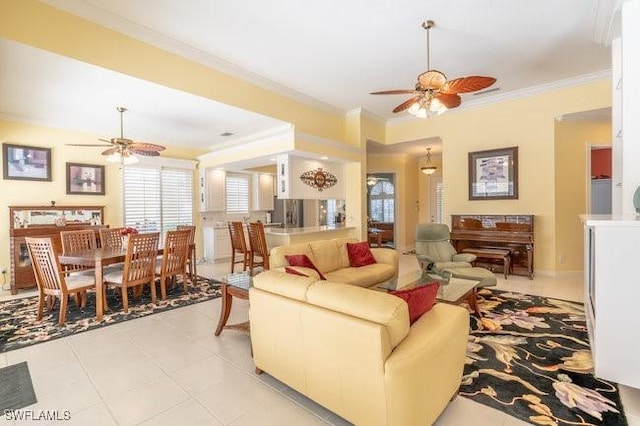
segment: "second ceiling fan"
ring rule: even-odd
[[[496,82],[496,78],[481,76],[471,76],[448,80],[444,73],[430,68],[429,45],[429,30],[436,25],[431,19],[422,23],[422,27],[427,31],[427,71],[419,75],[414,89],[402,89],[371,92],[375,95],[402,94],[412,94],[412,97],[394,108],[392,112],[397,113],[405,110],[418,117],[424,118],[434,113],[439,114],[449,109],[458,107],[461,103],[460,93],[467,93],[485,89]]]

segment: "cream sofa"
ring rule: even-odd
[[[270,252],[270,270],[283,270],[289,264],[284,256],[289,255],[306,254],[327,280],[365,287],[373,287],[398,276],[399,257],[397,252],[391,249],[383,248],[372,248],[371,251],[377,263],[360,267],[351,267],[348,256],[346,242],[358,242],[356,239],[340,239],[324,240],[306,243],[301,243],[275,247]],[[314,276],[313,271],[305,270],[306,275]]]
[[[267,373],[356,425],[381,425],[404,426],[432,424],[457,392],[463,371],[469,323],[469,316],[465,308],[439,303],[410,326],[407,305],[402,299],[383,292],[270,270],[256,275],[249,293],[252,350],[256,368]]]

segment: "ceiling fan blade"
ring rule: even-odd
[[[165,147],[159,145],[147,143],[135,142],[131,144],[130,143],[129,148],[132,150],[150,152],[154,152],[161,151],[165,150]]]
[[[106,150],[101,153],[101,154],[107,156],[105,155],[110,155],[115,153],[119,151],[119,149],[118,147],[114,147]]]
[[[113,140],[101,138],[98,138],[98,140],[111,144],[115,143],[113,141]]]
[[[420,98],[420,96],[416,96],[412,98],[411,98],[399,105],[394,108],[393,111],[395,113],[403,111],[407,109],[416,102],[418,102]]]
[[[67,146],[71,146],[88,147],[102,147],[111,146],[111,144],[64,144]]]
[[[481,76],[470,76],[456,79],[449,81],[441,90],[442,93],[465,93],[472,92],[484,89],[490,86],[496,82],[496,78]]]
[[[415,89],[399,89],[395,90],[391,90],[383,91],[372,92],[369,94],[376,95],[397,94],[413,94],[415,91]]]
[[[158,151],[147,151],[135,149],[131,148],[130,150],[132,153],[144,156],[151,156],[153,157],[158,156],[160,155]]]
[[[428,70],[418,76],[418,82],[421,89],[426,90],[438,90],[447,82],[446,77],[442,72],[435,70]]]
[[[458,107],[461,103],[461,99],[459,95],[455,94],[443,93],[439,93],[435,95],[435,98],[439,100],[446,108],[450,109]]]

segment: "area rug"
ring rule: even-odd
[[[69,308],[65,325],[61,327],[58,325],[59,301],[51,312],[45,309],[42,321],[36,321],[37,313],[37,296],[30,297],[0,302],[0,352],[4,352],[70,335],[169,310],[209,300],[221,296],[220,285],[218,281],[198,276],[193,284],[188,285],[188,293],[184,294],[182,284],[179,283],[167,289],[167,300],[159,300],[159,292],[156,306],[152,304],[148,285],[141,296],[135,298],[129,295],[129,313],[123,314],[120,292],[110,287],[107,293],[107,299],[110,310],[104,314],[103,321],[95,322],[95,298],[93,294],[88,294],[86,307],[81,310],[73,300],[68,303]]]
[[[593,374],[593,363],[590,351],[583,304],[556,299],[503,291],[483,289],[479,292],[482,321],[472,315],[466,362],[460,394],[532,424],[545,425],[627,425],[616,384],[595,378]]]
[[[12,365],[0,369],[0,402],[0,413],[4,414],[5,410],[16,410],[33,404],[37,402],[27,362],[22,362],[17,364]]]

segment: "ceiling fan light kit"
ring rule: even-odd
[[[411,114],[419,118],[424,118],[441,114],[450,109],[458,107],[461,103],[460,93],[475,92],[486,88],[495,83],[496,79],[491,77],[475,76],[464,77],[448,81],[444,73],[430,68],[429,37],[430,29],[435,26],[433,20],[427,20],[421,24],[427,33],[427,71],[419,75],[414,89],[405,89],[381,91],[370,93],[375,95],[382,94],[410,94],[414,96],[394,108],[392,112],[396,113],[407,110]]]

